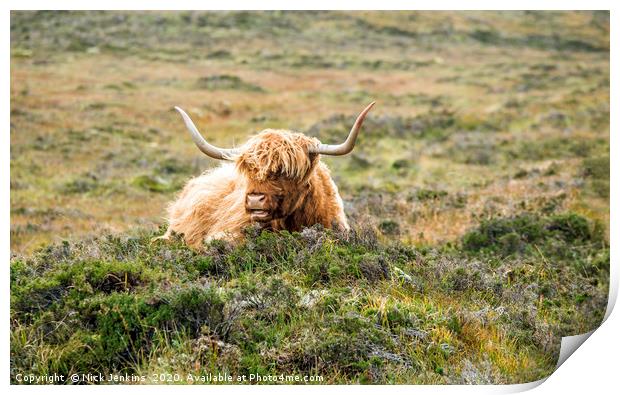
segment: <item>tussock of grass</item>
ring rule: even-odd
[[[196,83],[196,88],[200,89],[215,90],[238,90],[256,92],[261,92],[265,91],[261,87],[244,81],[237,76],[225,75],[212,75],[214,76],[203,77],[199,78]]]
[[[596,196],[609,200],[610,194],[610,156],[602,156],[600,157],[595,157],[584,159],[582,166],[582,173],[586,180],[590,190],[592,190]]]
[[[381,244],[372,231],[360,229],[344,235],[314,227],[299,233],[273,233],[247,229],[247,242],[236,246],[214,240],[203,254],[192,252],[179,242],[150,244],[151,232],[129,237],[104,236],[79,243],[64,243],[44,248],[29,258],[17,257],[11,261],[11,371],[39,374],[97,371],[104,373],[177,373],[181,375],[215,373],[248,374],[322,374],[328,383],[469,383],[474,382],[511,383],[535,380],[552,373],[561,336],[595,328],[602,317],[606,303],[609,263],[609,247],[591,223],[574,213],[544,217],[527,215],[484,222],[464,236],[462,245],[419,249],[399,244]]]

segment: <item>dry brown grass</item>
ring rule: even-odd
[[[355,114],[367,101],[378,100],[372,117],[411,117],[427,115],[431,106],[407,100],[409,94],[443,98],[441,106],[453,109],[463,121],[475,126],[495,117],[513,117],[488,137],[506,146],[564,136],[577,140],[608,139],[608,122],[601,128],[588,127],[588,120],[608,110],[608,58],[597,52],[571,51],[569,56],[529,46],[439,44],[409,52],[388,45],[369,47],[363,52],[333,50],[326,42],[327,52],[313,46],[318,57],[329,54],[395,62],[403,59],[424,64],[412,70],[354,67],[350,68],[268,67],[253,61],[257,48],[274,51],[271,39],[263,36],[218,47],[234,50],[231,60],[194,59],[180,62],[166,60],[164,55],[175,51],[144,53],[96,51],[46,53],[35,48],[32,56],[11,58],[11,167],[12,249],[16,252],[30,252],[45,243],[69,237],[77,238],[106,229],[117,231],[161,224],[165,205],[175,192],[153,193],[132,187],[132,178],[150,171],[159,157],[176,158],[193,165],[192,171],[178,176],[181,180],[216,164],[200,157],[171,108],[176,104],[186,109],[209,138],[218,145],[240,145],[249,135],[269,126],[303,130],[334,114]],[[403,200],[397,204],[400,215],[416,218],[403,224],[402,239],[416,243],[435,243],[458,238],[485,209],[491,199],[495,214],[509,215],[517,210],[520,203],[565,194],[561,208],[571,208],[608,224],[608,200],[584,192],[578,182],[580,157],[557,157],[539,161],[502,159],[495,163],[479,165],[459,162],[446,152],[448,142],[382,140],[377,146],[364,140],[364,131],[359,146],[377,163],[370,169],[354,169],[348,160],[328,159],[346,200],[356,197],[356,188],[369,185],[387,191],[394,184],[402,193],[413,188],[437,188],[451,193],[467,193],[467,205],[443,210],[436,201],[411,204]],[[354,16],[379,28],[398,26],[426,33],[440,26],[448,26],[456,32],[468,32],[474,29],[498,29],[513,37],[534,32],[531,17],[517,17],[509,13],[360,13]],[[261,87],[265,92],[196,89],[195,83],[200,77],[227,74]],[[580,37],[604,46],[607,38],[586,22],[591,15],[578,14],[553,14],[551,23],[569,30],[581,25]],[[101,177],[96,182],[112,184],[101,192],[62,194],[62,185],[89,172]],[[399,176],[390,172],[391,161],[404,155],[415,157],[417,172]],[[578,125],[568,125],[571,131],[539,121],[552,112],[581,117]],[[553,177],[535,176],[513,180],[517,168],[547,168],[552,161],[560,168]],[[47,218],[29,213],[32,208],[74,210],[77,215],[62,214]],[[536,73],[538,65],[556,67],[530,80],[522,75]],[[333,29],[331,22],[318,20],[312,29]],[[142,151],[147,164],[125,163],[128,158],[138,158]],[[547,85],[525,90],[518,86],[543,81]],[[195,49],[183,44],[173,48],[179,53]],[[516,110],[506,106],[509,101],[521,103]],[[312,54],[309,48],[299,47],[299,53]],[[14,40],[14,50],[26,44]],[[586,155],[599,155],[601,149]]]

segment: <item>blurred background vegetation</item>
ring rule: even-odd
[[[263,128],[285,128],[312,134],[328,142],[342,140],[356,114],[370,101],[377,101],[352,156],[326,159],[346,202],[347,215],[373,222],[386,233],[419,245],[455,239],[478,219],[530,208],[551,211],[566,207],[608,224],[609,174],[609,16],[608,12],[12,12],[11,23],[11,245],[14,252],[30,252],[51,240],[162,224],[165,206],[188,178],[218,164],[198,153],[172,106],[185,107],[208,138],[222,146],[238,145]]]

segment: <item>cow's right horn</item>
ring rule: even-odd
[[[370,109],[374,106],[375,102],[372,102],[360,113],[348,135],[347,139],[343,143],[338,145],[326,144],[320,144],[315,148],[311,149],[310,152],[319,154],[337,156],[349,154],[353,150],[359,132],[366,116]]]
[[[196,145],[203,153],[212,158],[222,160],[233,160],[240,152],[236,149],[224,149],[216,147],[208,143],[202,136],[186,112],[179,107],[175,106],[174,108],[179,112],[183,119],[185,124],[191,135],[192,139]]]

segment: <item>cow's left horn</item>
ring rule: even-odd
[[[351,152],[355,145],[356,139],[366,116],[370,109],[374,106],[375,102],[372,102],[362,111],[356,120],[347,138],[344,143],[338,145],[324,144],[319,144],[316,148],[310,149],[310,152],[319,154],[336,156],[345,155]]]
[[[183,119],[185,124],[191,135],[193,141],[202,152],[211,158],[223,160],[233,160],[234,156],[238,155],[239,151],[235,149],[224,149],[216,147],[208,143],[202,136],[188,115],[179,107],[175,106],[174,108],[179,112]]]

